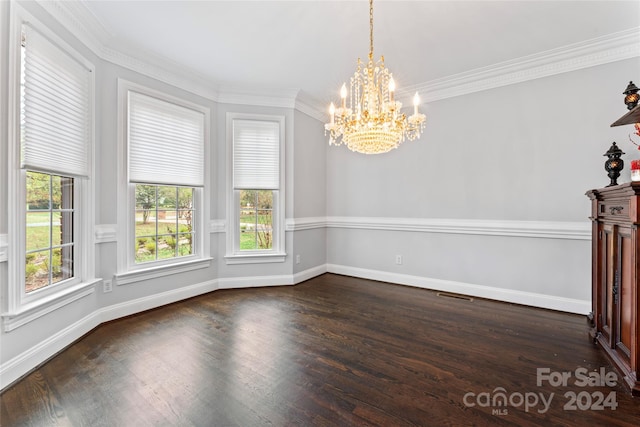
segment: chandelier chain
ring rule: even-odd
[[[370,44],[369,59],[372,60],[373,58],[374,49],[373,34],[373,0],[369,0],[370,12]]]

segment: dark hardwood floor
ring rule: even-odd
[[[333,426],[461,426],[465,425],[624,426],[640,426],[640,398],[632,398],[609,361],[589,340],[586,317],[484,300],[466,300],[437,296],[436,292],[329,274],[324,275],[296,286],[218,291],[102,325],[1,394],[0,419],[1,426]],[[616,386],[581,386],[580,368],[617,377]],[[545,379],[538,385],[537,368],[548,369],[551,380],[569,371],[567,385],[553,385]]]

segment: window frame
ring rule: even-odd
[[[56,285],[70,281],[77,282],[75,263],[76,257],[76,244],[74,231],[80,227],[78,220],[76,205],[77,200],[80,195],[76,189],[76,185],[78,181],[78,177],[62,176],[57,173],[41,172],[36,172],[32,169],[26,169],[25,173],[26,177],[26,183],[28,183],[28,173],[35,173],[47,176],[49,181],[48,196],[48,201],[49,205],[47,210],[41,209],[34,210],[28,209],[25,210],[25,218],[34,213],[48,213],[48,220],[49,240],[47,246],[29,250],[25,248],[25,253],[28,259],[29,253],[48,252],[49,263],[50,267],[47,279],[47,284],[30,292],[36,292],[47,287]],[[72,268],[73,274],[71,277],[54,282],[52,267],[51,263],[56,245],[61,251],[61,258],[65,246],[72,248]],[[71,208],[58,207],[57,209],[53,207],[53,177],[57,177],[71,179],[73,183],[71,187]],[[54,212],[59,212],[62,219],[62,211],[71,212],[71,241],[67,242],[61,241],[60,244],[55,244],[53,240],[53,228],[57,225],[53,220]],[[26,218],[25,232],[30,221]],[[61,222],[61,233],[64,229],[64,225]],[[25,288],[27,287],[26,274],[25,270]],[[25,243],[27,244],[29,239],[25,235]],[[29,193],[25,184],[25,194]]]
[[[119,78],[117,82],[118,103],[118,221],[119,227],[117,233],[118,250],[116,284],[123,285],[177,273],[209,267],[212,260],[210,253],[210,238],[206,221],[209,217],[210,191],[210,167],[211,163],[209,143],[210,139],[210,112],[209,108],[127,80]],[[193,237],[194,241],[193,254],[187,256],[137,263],[135,261],[134,245],[135,241],[135,215],[136,211],[135,190],[136,182],[129,182],[128,154],[129,140],[128,142],[129,92],[136,92],[200,112],[204,115],[203,145],[204,149],[204,182],[202,187],[193,187],[194,232]],[[146,183],[152,185],[175,186],[167,183]]]
[[[7,171],[8,179],[8,239],[10,243],[7,248],[8,268],[8,278],[6,311],[2,313],[5,331],[10,331],[78,299],[95,292],[95,285],[100,279],[95,278],[94,240],[93,231],[95,220],[94,202],[95,186],[93,175],[95,168],[95,66],[86,58],[18,4],[12,4],[10,15],[8,93],[8,124],[7,128],[8,146]],[[74,277],[27,293],[25,287],[26,237],[26,169],[21,168],[21,129],[20,124],[22,63],[21,58],[22,26],[27,23],[62,51],[84,66],[89,71],[89,138],[87,142],[88,160],[86,177],[74,176],[74,236]],[[28,168],[32,171],[65,176],[70,175],[54,170],[40,170],[36,168]]]
[[[134,261],[135,265],[148,265],[159,261],[166,260],[188,259],[194,255],[197,242],[193,242],[195,234],[193,229],[188,233],[179,233],[179,216],[180,210],[177,202],[179,198],[179,189],[187,189],[192,190],[191,195],[191,216],[193,224],[194,213],[198,215],[194,207],[194,203],[196,188],[194,187],[160,184],[150,184],[134,183],[134,195],[137,190],[135,186],[143,186],[154,187],[154,208],[151,210],[154,211],[154,225],[155,231],[153,235],[139,236],[135,227],[137,220],[137,216],[140,211],[136,203],[134,215],[135,215],[134,226],[134,243],[138,243],[138,239],[143,238],[147,239],[151,236],[154,240],[156,245],[155,254],[155,260],[144,261],[136,262],[136,254],[134,251]],[[159,212],[166,211],[158,208],[158,193],[160,187],[170,188],[176,191],[176,205],[173,210],[176,212],[176,247],[178,244],[181,234],[191,234],[191,253],[183,256],[175,256],[179,249],[174,247],[174,256],[165,258],[159,258],[157,244],[161,237],[169,235],[166,233],[161,233],[159,227]]]
[[[285,143],[286,139],[285,132],[285,116],[281,115],[247,114],[248,113],[226,112],[227,165],[227,224],[231,225],[226,231],[226,251],[225,260],[226,264],[282,263],[286,258],[285,241]],[[239,213],[240,191],[234,188],[234,178],[233,174],[234,168],[234,143],[233,130],[234,120],[249,120],[275,122],[279,128],[279,185],[277,190],[273,190],[272,233],[273,244],[271,249],[253,250],[240,250],[240,217]]]

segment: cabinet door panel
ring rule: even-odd
[[[628,359],[630,355],[629,349],[631,348],[632,340],[632,288],[634,279],[634,274],[632,262],[633,257],[632,248],[632,237],[631,229],[621,227],[618,232],[619,248],[619,268],[620,274],[616,300],[617,298],[618,320],[618,330],[616,348],[624,353]]]
[[[612,295],[615,278],[616,263],[615,256],[617,247],[614,234],[615,226],[607,224],[603,227],[604,235],[600,242],[603,246],[601,250],[602,259],[601,261],[602,269],[601,273],[603,286],[599,289],[600,314],[601,328],[601,333],[608,343],[610,347],[613,346],[612,335],[612,327],[614,320],[613,315],[614,311],[613,300],[610,296]]]

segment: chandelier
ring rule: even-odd
[[[365,68],[359,57],[356,70],[350,81],[350,93],[347,92],[347,85],[343,84],[340,92],[341,103],[338,109],[332,102],[329,109],[331,122],[325,124],[325,135],[329,132],[329,145],[345,145],[352,151],[367,154],[375,154],[384,153],[396,148],[406,139],[413,141],[421,136],[427,116],[418,112],[419,97],[417,92],[413,100],[414,107],[412,115],[408,117],[400,112],[402,104],[394,99],[395,85],[392,75],[384,65],[384,55],[375,63],[373,59],[373,0],[369,0],[370,20],[370,41],[369,60]]]

